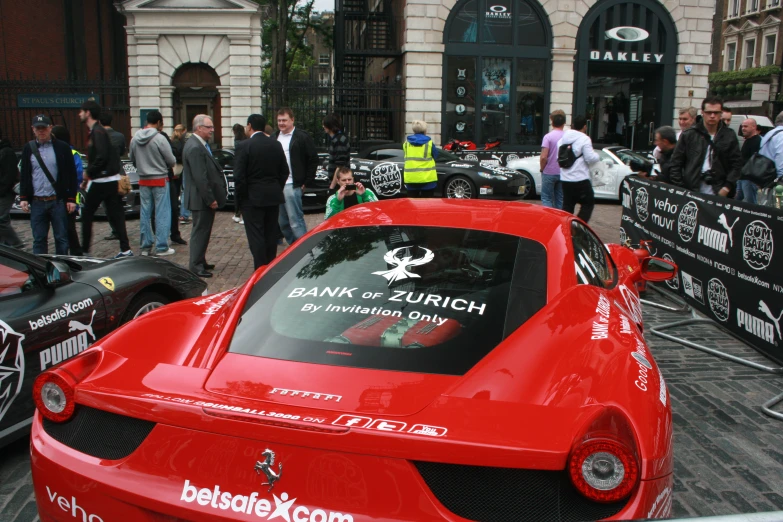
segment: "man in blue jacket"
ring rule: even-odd
[[[75,201],[77,190],[77,173],[70,146],[53,138],[51,120],[46,115],[39,115],[33,118],[32,127],[36,138],[26,144],[23,150],[20,186],[20,205],[22,210],[31,214],[31,225],[33,236],[33,254],[48,254],[48,235],[50,224],[54,235],[56,255],[67,255],[69,246],[68,233],[68,213],[73,212],[76,206]]]

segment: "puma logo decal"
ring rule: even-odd
[[[80,322],[72,319],[69,323],[69,332],[80,331],[87,331],[94,341],[97,339],[93,331],[92,325],[96,313],[93,309],[91,318],[90,323],[86,325]]]

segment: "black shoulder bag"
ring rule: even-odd
[[[35,140],[31,140],[30,142],[31,149],[38,162],[40,167],[46,176],[55,191],[55,194],[58,195],[57,190],[56,183],[51,173],[48,169],[40,154]]]
[[[741,169],[741,179],[750,181],[762,189],[771,187],[774,183],[777,177],[777,169],[774,161],[767,157],[760,154],[760,149],[759,152],[754,153]],[[769,144],[777,133],[783,130],[783,128],[776,130],[765,145]]]

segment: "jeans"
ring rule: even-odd
[[[184,198],[186,189],[185,177],[184,174],[180,177],[181,181],[181,185],[180,206],[180,216],[186,219],[191,219],[191,212],[186,206],[184,202]]]
[[[737,183],[737,192],[736,199],[742,201],[754,204],[757,204],[757,196],[758,186],[750,181],[746,180],[739,180]]]
[[[594,207],[594,191],[590,180],[584,180],[575,182],[561,182],[563,189],[563,210],[573,214],[577,203],[580,203],[580,210],[577,216],[586,223],[589,221]]]
[[[155,247],[158,252],[164,252],[168,250],[168,241],[171,225],[171,207],[168,182],[165,186],[150,186],[140,185],[139,190],[141,202],[140,219],[140,237],[142,250],[150,250],[153,245],[153,237],[155,238]],[[155,232],[153,236],[151,224],[153,206],[155,215]]]
[[[559,175],[551,175],[542,173],[541,178],[542,182],[541,195],[541,199],[543,206],[559,209],[563,209],[563,190]]]
[[[10,217],[10,211],[15,199],[15,193],[10,193],[4,196],[0,196],[0,244],[2,244],[13,247],[20,247],[22,242],[12,227]]]
[[[280,206],[278,221],[284,236],[289,245],[293,243],[307,232],[307,229],[302,208],[302,189],[291,184],[286,184],[284,190],[285,203]]]
[[[57,255],[67,255],[69,246],[66,202],[55,200],[50,201],[32,200],[30,206],[30,219],[33,236],[33,254],[48,254],[48,236],[50,224],[53,232],[55,243],[55,250]]]

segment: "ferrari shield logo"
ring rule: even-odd
[[[108,277],[104,277],[99,279],[99,281],[104,287],[113,292],[115,289],[115,285],[112,279]]]
[[[22,341],[25,336],[16,332],[7,324],[0,320],[0,421],[2,419],[21,390],[24,378],[25,362]]]

